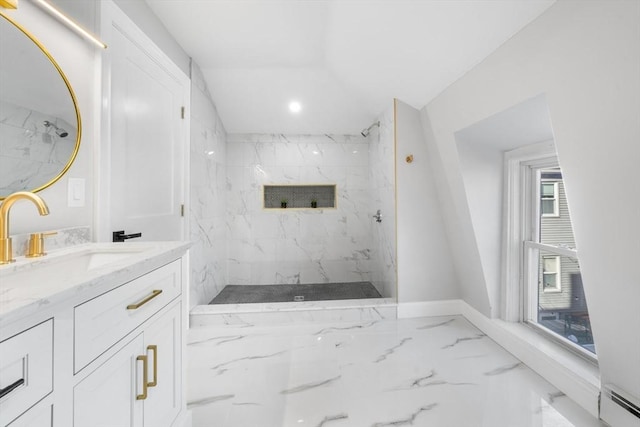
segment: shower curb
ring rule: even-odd
[[[337,322],[372,321],[397,318],[397,304],[395,299],[386,298],[347,300],[317,301],[270,303],[198,305],[190,311],[190,327],[218,325],[241,326],[255,326],[311,322]]]

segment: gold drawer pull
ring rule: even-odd
[[[136,400],[145,400],[147,397],[147,390],[148,376],[147,372],[148,368],[148,360],[146,355],[140,355],[135,359],[138,361],[142,361],[143,363],[143,369],[142,394],[136,395]]]
[[[148,387],[153,387],[157,386],[158,360],[158,350],[157,345],[150,345],[147,347],[147,351],[152,351],[153,353],[153,379],[152,381],[147,383]]]
[[[154,298],[160,295],[163,291],[161,290],[153,290],[151,294],[147,297],[141,301],[137,303],[128,305],[126,308],[128,309],[126,310],[134,310],[139,308],[150,301]]]

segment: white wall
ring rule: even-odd
[[[227,193],[226,143],[227,135],[198,66],[193,62],[191,76],[191,92],[190,173],[190,203],[189,210],[190,232],[189,239],[194,243],[190,250],[190,308],[196,305],[208,303],[227,283],[228,278],[226,261],[227,253],[227,227],[225,222]]]
[[[35,207],[31,203],[22,201],[13,206],[10,216],[10,234],[17,234],[88,225],[92,224],[93,204],[93,181],[92,166],[93,146],[96,140],[96,107],[99,103],[99,95],[94,91],[97,80],[96,58],[100,52],[65,26],[37,7],[31,2],[20,2],[18,10],[5,10],[5,13],[27,29],[49,50],[64,72],[73,88],[78,101],[82,122],[82,140],[77,158],[68,172],[55,184],[39,193],[49,206],[50,215],[43,217],[39,216]],[[85,207],[67,207],[67,187],[69,178],[85,178],[86,188],[86,196]]]
[[[483,314],[489,315],[491,310],[484,280],[484,273],[475,236],[469,214],[469,207],[466,201],[461,171],[452,168],[459,166],[449,160],[448,164],[440,153],[441,149],[435,142],[434,130],[428,115],[422,109],[421,118],[427,149],[430,154],[430,163],[433,174],[445,227],[456,273],[460,295],[463,299]]]
[[[444,205],[448,232],[452,242],[464,298],[477,309],[487,314],[488,290],[460,268],[464,262],[478,266],[477,245],[461,176],[461,167],[455,139],[456,132],[544,92],[548,103],[555,141],[565,181],[603,384],[612,383],[640,398],[640,342],[637,338],[640,324],[640,276],[636,267],[640,246],[640,202],[637,185],[640,180],[640,119],[640,3],[635,1],[566,1],[558,2],[539,18],[511,39],[422,110],[423,121],[431,124],[427,131],[428,141],[438,152],[445,185],[440,193]]]
[[[504,205],[503,196],[504,181],[503,176],[504,153],[519,147],[553,139],[553,135],[545,95],[539,95],[456,132],[455,136],[462,180],[477,249],[478,256],[482,266],[483,276],[474,278],[479,288],[482,283],[487,290],[487,295],[494,317],[498,314],[498,309],[503,307],[500,300],[501,293],[503,218]]]
[[[435,183],[430,162],[430,156],[424,138],[419,111],[401,101],[395,100],[396,134],[397,209],[398,273],[398,302],[418,302],[459,298],[456,273],[453,267],[451,253],[445,230]],[[405,158],[409,155],[413,155],[413,161],[408,164]]]

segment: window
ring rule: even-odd
[[[594,357],[595,353],[587,305],[582,285],[582,280],[562,173],[552,145],[545,143],[523,148],[505,154],[505,165],[507,172],[505,195],[506,202],[505,222],[504,295],[503,316],[506,320],[517,321],[530,325],[549,337],[588,357]]]
[[[543,292],[561,292],[560,273],[560,256],[542,256],[541,264],[542,268],[542,288]]]

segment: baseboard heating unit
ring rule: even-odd
[[[602,388],[601,403],[601,417],[604,421],[609,423],[613,426],[621,425],[630,426],[640,426],[640,399],[636,398],[612,385],[606,385]]]

